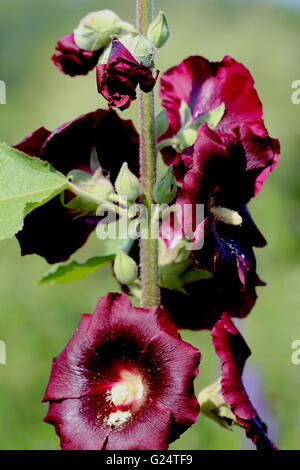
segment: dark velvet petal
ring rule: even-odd
[[[94,51],[87,51],[79,48],[76,44],[74,38],[74,33],[61,37],[56,46],[57,52],[53,55],[51,59],[60,71],[73,77],[77,75],[85,75],[95,67],[103,50],[101,49]]]
[[[132,101],[136,100],[136,88],[138,83],[143,92],[150,92],[153,88],[157,79],[157,75],[154,79],[150,68],[138,63],[127,48],[117,39],[113,39],[111,52],[107,64],[97,66],[96,70],[97,74],[97,83],[98,91],[108,102],[109,106],[118,108],[123,110],[129,107]]]
[[[134,308],[125,296],[118,294],[109,294],[105,297],[99,299],[94,315],[84,315],[78,328],[63,352],[54,360],[51,376],[44,399],[50,401],[50,409],[45,421],[54,424],[61,439],[61,446],[66,449],[102,448],[109,449],[148,449],[159,450],[164,449],[196,420],[199,412],[199,405],[194,394],[193,381],[197,374],[200,357],[199,351],[183,341],[162,313],[160,308],[144,309]],[[109,394],[115,385],[120,382],[124,369],[142,378],[143,392],[140,402],[134,402],[122,412],[129,413],[125,420],[120,424],[113,420],[119,409]],[[89,436],[95,429],[94,436],[88,443],[83,433]]]
[[[43,127],[41,127],[26,137],[17,145],[14,147],[30,156],[41,157],[42,153],[42,148],[45,141],[49,136],[52,133]]]
[[[261,421],[249,398],[242,381],[242,375],[245,363],[251,352],[243,338],[227,314],[225,312],[222,317],[215,325],[211,333],[216,352],[220,359],[222,370],[222,393],[226,402],[230,407],[236,418],[238,423],[242,425],[246,430],[247,435],[256,445],[258,449],[265,450],[275,450],[276,448],[266,435],[266,427]]]
[[[161,78],[160,95],[168,116],[169,126],[166,132],[160,137],[159,141],[170,138],[176,134],[181,127],[180,108],[182,101],[188,104],[194,121],[202,115],[225,103],[225,114],[216,128],[217,133],[226,134],[240,128],[241,142],[246,153],[247,169],[259,167],[258,160],[260,164],[261,171],[257,173],[256,193],[258,191],[267,175],[274,167],[278,161],[279,149],[279,144],[278,140],[270,138],[262,120],[262,106],[254,86],[254,82],[249,71],[242,64],[227,56],[221,62],[210,62],[201,56],[193,56],[186,59],[180,64],[167,71]],[[181,182],[185,172],[180,163],[180,154],[173,152],[173,159],[172,154],[167,148],[162,151],[166,164],[174,164],[174,173]]]
[[[43,257],[51,264],[66,261],[76,251],[85,244],[89,236],[96,227],[98,222],[98,217],[75,217],[77,216],[62,206],[59,195],[43,206],[36,209],[26,216],[23,228],[16,236],[20,245],[22,255],[37,254]]]
[[[60,445],[63,450],[102,450],[105,446],[110,428],[102,424],[101,419],[97,418],[98,409],[97,406],[97,400],[92,398],[82,398],[80,399],[67,399],[60,401],[51,401],[50,404],[48,414],[45,416],[44,421],[55,426],[56,432],[60,438]]]
[[[221,317],[223,311],[226,310],[232,317],[244,317],[248,315],[255,304],[257,296],[255,288],[257,284],[256,278],[249,282],[245,288],[241,289],[240,283],[234,278],[213,276],[214,277],[197,281],[184,285],[185,293],[180,292],[163,288],[161,291],[161,301],[170,319],[178,329],[184,329],[198,330],[203,329],[211,329]]]
[[[114,111],[100,109],[70,121],[51,133],[42,127],[31,134],[15,147],[24,152],[47,161],[56,169],[65,174],[74,169],[82,169],[90,171],[90,163],[92,148],[96,148],[101,167],[107,171],[114,183],[123,162],[126,160],[131,171],[138,175],[138,159],[139,137],[131,121],[120,119]],[[97,217],[84,216],[80,217],[76,214],[62,205],[59,196],[29,214],[25,219],[23,229],[17,235],[23,255],[36,253],[43,257],[50,263],[65,261],[85,243],[90,234],[95,228],[98,221]]]

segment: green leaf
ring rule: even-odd
[[[176,290],[186,293],[183,287],[183,283],[180,277],[188,268],[193,260],[189,259],[181,262],[175,262],[167,264],[160,266],[160,286],[172,290]]]
[[[184,284],[198,281],[203,279],[207,279],[213,277],[213,275],[209,272],[204,270],[193,268],[192,268],[181,275],[181,280]]]
[[[160,266],[160,286],[172,290],[177,290],[184,293],[187,293],[184,287],[185,284],[212,277],[211,273],[207,271],[202,270],[194,268],[190,268],[192,261],[191,259],[187,259],[179,262],[172,262],[168,264],[164,264]]]
[[[69,185],[66,177],[56,170],[48,163],[34,157],[30,157],[24,153],[10,147],[4,143],[0,143],[0,240],[11,237],[23,228],[23,218],[37,207],[45,203],[61,192]]]
[[[205,114],[204,114],[194,121],[192,119],[191,111],[188,105],[182,100],[179,112],[181,119],[181,128],[175,136],[159,143],[157,148],[160,150],[167,146],[171,146],[180,153],[185,149],[195,144],[199,127],[206,122],[210,129],[213,129],[219,124],[223,117],[225,112],[225,107],[224,103],[212,110]]]
[[[50,271],[44,275],[44,276],[38,283],[39,285],[48,283],[52,281],[57,284],[72,282],[80,280],[89,274],[107,264],[113,261],[114,257],[112,254],[111,256],[95,257],[88,259],[85,263],[80,263],[74,260],[65,264],[61,264],[56,266]]]

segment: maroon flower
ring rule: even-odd
[[[109,106],[116,107],[123,110],[129,107],[131,102],[136,99],[136,88],[139,83],[142,92],[150,92],[153,88],[158,77],[154,78],[149,67],[147,67],[137,62],[126,47],[118,40],[115,39],[112,42],[112,47],[109,59],[106,65],[98,65],[96,69],[97,73],[97,78],[98,92],[101,93],[108,102]]]
[[[203,250],[184,252],[185,243],[182,228],[174,216],[163,221],[160,228],[160,235],[165,244],[165,249],[161,253],[161,261],[163,265],[169,263],[186,254],[191,262],[180,275],[179,279],[182,285],[181,289],[162,287],[161,294],[162,303],[169,317],[179,329],[211,329],[225,310],[233,317],[245,317],[252,309],[256,301],[256,287],[264,284],[258,277],[255,271],[256,262],[251,244],[262,244],[264,239],[254,224],[246,208],[241,211],[243,218],[243,229],[237,234],[233,233],[233,239],[230,239],[226,224],[222,224],[216,221],[205,236]],[[176,273],[176,261],[173,269]],[[168,269],[172,269],[171,263]]]
[[[221,62],[210,62],[201,56],[194,56],[188,58],[178,65],[170,69],[163,75],[161,80],[160,95],[162,99],[162,103],[166,110],[169,122],[169,127],[159,140],[163,140],[174,136],[181,128],[180,107],[183,100],[189,106],[193,121],[224,103],[225,107],[225,114],[215,129],[221,133],[229,133],[235,130],[236,138],[240,139],[247,157],[248,167],[252,162],[257,168],[256,161],[260,159],[260,152],[264,153],[264,168],[262,165],[257,181],[256,188],[257,192],[267,175],[272,170],[278,161],[279,147],[279,141],[270,138],[262,120],[262,106],[254,86],[254,82],[249,71],[240,63],[227,56]],[[175,165],[174,173],[181,181],[184,175],[184,164],[180,154],[170,147],[166,147],[163,152],[166,163]],[[235,128],[242,128],[238,132]]]
[[[210,130],[206,124],[200,127],[191,158],[188,170],[184,178],[182,188],[177,201],[180,211],[179,220],[183,227],[186,234],[194,234],[194,238],[197,243],[204,243],[204,248],[192,251],[199,266],[217,274],[228,275],[228,271],[237,272],[242,285],[246,284],[248,274],[251,278],[255,272],[255,259],[252,246],[261,247],[266,246],[266,241],[255,225],[245,205],[254,196],[257,179],[265,168],[271,152],[269,148],[265,149],[262,146],[256,156],[247,155],[242,144],[244,127],[238,129],[239,139],[235,138],[235,132],[223,134]],[[204,221],[198,221],[196,217],[197,204],[204,204]]]
[[[100,298],[94,315],[83,314],[80,324],[65,349],[54,361],[50,379],[43,401],[50,401],[50,406],[45,421],[54,425],[61,440],[62,449],[145,450],[163,450],[197,419],[199,406],[194,394],[193,381],[197,374],[200,357],[200,352],[180,339],[179,335],[160,322],[159,308],[143,309],[134,308],[123,294],[109,294],[105,297]]]
[[[259,450],[276,450],[276,446],[268,439],[266,425],[261,421],[248,396],[242,381],[242,374],[246,360],[250,356],[251,352],[248,347],[243,338],[227,314],[225,312],[222,317],[215,325],[211,333],[216,352],[220,359],[222,370],[222,392],[224,399],[231,409],[235,416],[238,423],[245,428],[247,437],[251,439]]]
[[[138,135],[131,121],[122,120],[114,111],[99,109],[65,124],[52,132],[42,127],[25,138],[16,148],[28,154],[49,162],[54,168],[66,175],[73,169],[82,169],[89,171],[92,150],[96,150],[102,168],[110,173],[111,181],[114,181],[123,162],[127,161],[132,172],[138,174],[138,154],[139,140]],[[59,195],[46,204],[32,212],[25,219],[23,228],[17,235],[21,247],[22,255],[36,253],[43,257],[50,263],[65,261],[78,249],[83,245],[98,223],[98,218],[89,216],[76,217],[73,211],[67,209],[61,203]]]
[[[199,330],[204,329],[212,329],[221,316],[225,308],[230,316],[242,318],[247,316],[250,312],[255,304],[257,297],[256,290],[256,286],[261,284],[257,277],[248,282],[246,287],[243,290],[235,277],[229,277],[213,276],[213,277],[184,284],[185,293],[180,291],[163,288],[161,290],[161,302],[169,318],[174,324],[176,328],[181,329]]]
[[[51,59],[60,71],[73,77],[77,75],[85,75],[95,67],[103,50],[101,49],[94,51],[87,51],[79,48],[76,44],[74,38],[74,33],[61,37],[56,46],[57,52],[53,55]]]

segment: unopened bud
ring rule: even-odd
[[[74,38],[77,45],[81,49],[93,51],[107,47],[114,35],[124,34],[125,32],[133,30],[135,28],[128,23],[123,22],[117,14],[110,10],[106,9],[101,11],[92,12],[85,16],[80,22],[79,26],[74,31]]]
[[[154,62],[153,63],[156,50],[151,42],[144,36],[140,34],[135,32],[130,33],[125,35],[120,38],[120,42],[124,45],[138,62],[148,67],[153,66]]]
[[[164,175],[156,182],[153,193],[154,200],[159,204],[168,204],[173,201],[176,195],[177,191],[177,184],[172,172],[173,168],[171,164],[168,169]]]
[[[148,38],[151,42],[156,48],[161,48],[167,41],[170,35],[170,33],[166,17],[164,13],[160,12],[158,16],[153,20],[148,29],[147,36]]]
[[[116,277],[119,282],[126,285],[130,284],[136,280],[138,275],[138,270],[136,262],[129,256],[120,249],[119,250],[115,258],[113,269]]]
[[[137,177],[129,170],[127,162],[124,162],[122,166],[115,182],[115,188],[117,192],[120,196],[124,196],[131,201],[135,201],[141,194],[141,185]]]

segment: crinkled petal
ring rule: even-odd
[[[85,75],[95,67],[103,50],[101,49],[94,51],[87,51],[79,48],[76,44],[74,38],[74,33],[61,37],[56,46],[56,52],[51,59],[59,70],[64,73],[73,77],[77,75]]]

